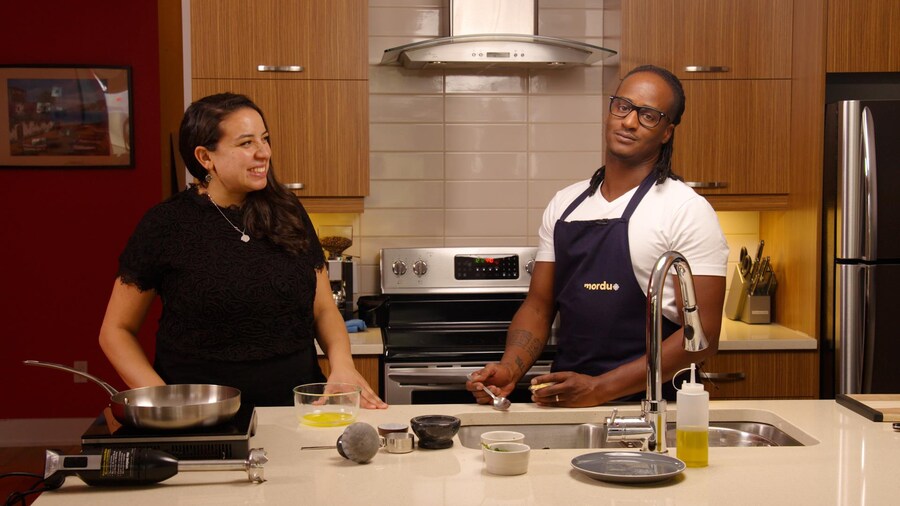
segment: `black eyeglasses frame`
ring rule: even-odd
[[[620,96],[611,95],[609,105],[609,113],[618,118],[625,118],[634,111],[637,111],[638,122],[647,129],[652,129],[659,125],[663,118],[669,120],[669,116],[664,112],[652,107],[646,106],[638,106],[628,99]],[[641,114],[645,109],[660,114],[660,119],[655,124],[649,125],[644,122]],[[613,104],[616,99],[624,102],[632,108],[625,114],[623,116],[613,112]]]

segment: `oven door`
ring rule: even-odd
[[[384,400],[389,404],[466,404],[474,402],[473,394],[465,389],[467,375],[484,368],[485,361],[473,362],[441,363],[437,362],[403,362],[385,363],[384,368]],[[538,360],[520,381],[515,389],[509,397],[512,402],[531,402],[531,394],[528,388],[533,377],[550,373],[551,360]]]

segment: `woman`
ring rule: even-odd
[[[188,107],[180,127],[180,152],[189,172],[201,182],[151,209],[143,218],[120,257],[120,267],[100,332],[100,346],[129,388],[177,383],[214,383],[240,388],[244,405],[292,405],[292,388],[300,384],[326,381],[317,363],[315,338],[328,357],[331,367],[330,382],[354,383],[362,387],[361,405],[370,408],[387,407],[353,366],[347,330],[331,295],[322,249],[306,212],[295,196],[279,185],[272,170],[268,128],[261,110],[246,96],[227,93],[205,97]],[[152,366],[135,337],[156,294],[164,302],[156,343],[156,355]]]

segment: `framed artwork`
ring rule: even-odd
[[[37,65],[33,66],[0,66],[0,168],[116,167],[134,167],[133,144],[131,81],[130,67],[50,66]]]

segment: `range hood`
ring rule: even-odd
[[[537,35],[537,0],[449,0],[450,10],[450,36],[408,44],[385,50],[381,65],[400,65],[412,69],[435,68],[473,68],[506,67],[531,68],[559,68],[590,65],[617,53],[609,49],[577,41]]]

